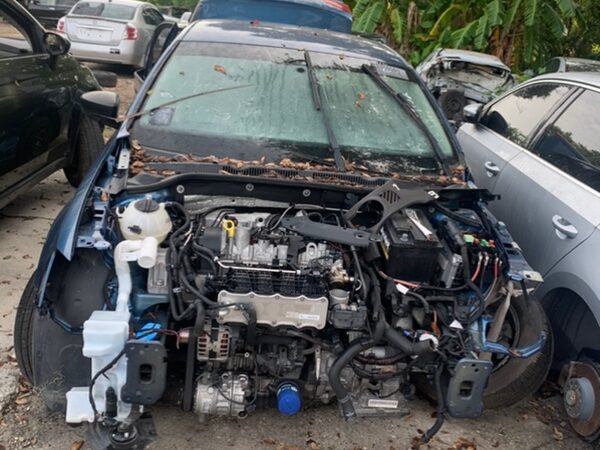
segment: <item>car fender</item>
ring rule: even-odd
[[[52,224],[41,252],[37,268],[34,274],[34,283],[36,303],[40,307],[43,301],[46,284],[54,263],[58,254],[70,261],[74,255],[77,232],[86,202],[97,181],[106,169],[106,162],[116,149],[116,132],[92,165],[71,199],[60,212]]]
[[[585,303],[593,314],[596,321],[600,327],[600,298],[598,294],[600,293],[600,279],[595,272],[598,268],[594,264],[575,266],[569,263],[570,256],[578,252],[573,252],[560,262],[548,273],[544,277],[544,283],[539,286],[536,291],[536,296],[543,301],[546,296],[551,292],[557,289],[567,289],[578,295]],[[574,271],[573,267],[578,267]]]

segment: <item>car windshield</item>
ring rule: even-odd
[[[132,135],[142,146],[181,153],[253,160],[265,158],[275,161],[309,155],[321,158],[331,157],[331,137],[327,131],[328,125],[334,135],[336,143],[346,160],[359,161],[379,171],[421,172],[440,169],[430,140],[434,138],[444,159],[453,160],[455,155],[444,128],[419,84],[409,80],[404,69],[380,65],[373,66],[384,81],[406,100],[423,122],[421,128],[395,98],[379,86],[363,68],[372,61],[352,57],[311,52],[310,56],[320,93],[321,111],[316,108],[304,51],[239,45],[183,42],[162,70],[156,82],[148,91],[143,111],[155,110],[139,118],[133,126]],[[203,92],[210,94],[194,97],[189,95]],[[422,129],[423,124],[429,130],[431,137]],[[171,102],[184,97],[191,97],[179,102]],[[170,102],[168,106],[156,108]]]
[[[78,15],[98,17],[110,19],[125,20],[129,20],[133,19],[135,12],[135,7],[113,3],[93,2],[80,2],[72,9],[71,14]]]

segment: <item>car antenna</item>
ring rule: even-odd
[[[443,153],[436,139],[413,107],[386,82],[372,65],[363,64],[361,68],[380,88],[396,101],[400,106],[411,118],[429,142],[432,148],[437,161],[444,173],[450,178],[452,178],[452,173],[447,163],[444,158]]]
[[[336,138],[330,123],[328,114],[322,108],[320,85],[316,77],[309,52],[305,49],[304,54],[304,58],[307,68],[312,95],[313,102],[316,110],[322,114],[323,122],[327,135],[329,147],[333,154],[337,171],[340,172],[345,172],[346,170],[345,160],[341,152]]]

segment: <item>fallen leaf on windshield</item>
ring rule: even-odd
[[[226,75],[226,71],[224,67],[220,65],[216,64],[214,65],[213,66],[213,70],[216,70],[214,71],[224,74],[222,75]]]

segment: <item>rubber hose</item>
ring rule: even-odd
[[[193,394],[194,368],[196,360],[196,356],[197,339],[204,325],[205,319],[205,308],[203,303],[198,300],[194,304],[196,311],[196,316],[194,326],[190,332],[188,343],[186,359],[186,364],[182,407],[184,411],[191,411],[193,406]]]
[[[426,445],[441,428],[444,422],[445,418],[445,402],[441,385],[441,374],[442,370],[441,367],[437,367],[435,374],[435,385],[437,400],[437,409],[436,420],[430,429],[429,429],[422,435],[421,440]]]
[[[374,331],[371,337],[360,338],[354,342],[340,354],[331,367],[328,373],[329,382],[338,400],[344,419],[349,420],[353,419],[356,415],[351,396],[341,381],[341,372],[357,355],[363,351],[376,345],[383,337],[386,325],[381,303],[381,290],[379,282],[373,270],[369,268],[369,275],[372,287],[372,299],[373,311],[377,316],[377,320]]]
[[[410,341],[407,337],[403,336],[400,332],[390,326],[391,325],[386,324],[385,331],[385,336],[391,346],[399,349],[404,353],[408,355],[419,355],[435,351],[430,340],[414,342]]]

